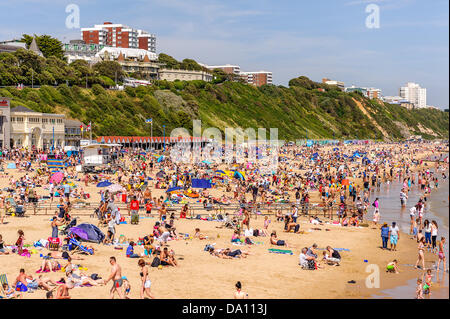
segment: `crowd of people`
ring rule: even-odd
[[[97,227],[106,229],[102,244],[114,246],[119,252],[121,243],[117,230],[127,217],[134,223],[139,223],[139,215],[156,216],[157,220],[151,230],[136,241],[126,242],[125,257],[137,260],[142,283],[140,291],[140,298],[155,298],[150,289],[151,285],[149,267],[182,267],[174,251],[167,246],[170,241],[187,239],[177,228],[176,222],[187,218],[206,219],[200,214],[192,213],[191,207],[200,204],[202,213],[210,213],[216,205],[236,207],[231,215],[215,216],[223,222],[223,228],[230,228],[231,244],[244,246],[237,249],[216,247],[209,243],[205,249],[210,255],[224,259],[246,258],[254,254],[247,248],[254,244],[254,237],[269,237],[269,247],[297,248],[289,239],[292,235],[301,235],[304,231],[299,218],[304,215],[308,224],[314,227],[326,224],[335,224],[345,227],[359,227],[371,221],[372,227],[381,230],[382,250],[398,251],[401,230],[396,222],[379,224],[383,217],[382,204],[374,192],[397,181],[401,182],[400,203],[401,208],[407,207],[410,192],[415,186],[423,195],[410,210],[410,233],[418,242],[418,257],[415,267],[426,270],[424,250],[438,254],[437,272],[442,262],[443,272],[447,271],[444,248],[445,236],[438,237],[439,227],[436,220],[428,217],[427,204],[430,193],[446,180],[447,162],[425,167],[423,160],[414,158],[419,149],[444,152],[444,146],[431,144],[376,143],[347,146],[343,144],[325,148],[318,145],[310,147],[286,145],[278,149],[279,161],[277,169],[270,174],[263,174],[256,163],[237,163],[225,168],[223,164],[203,163],[180,164],[170,158],[170,148],[164,153],[157,154],[136,149],[113,149],[113,155],[121,165],[114,168],[111,173],[82,173],[75,169],[82,162],[79,155],[68,156],[61,151],[55,153],[56,157],[64,158],[68,165],[59,175],[45,166],[44,151],[16,149],[2,151],[0,155],[2,169],[7,163],[13,162],[21,174],[8,176],[8,186],[0,190],[0,226],[20,210],[36,213],[42,203],[54,204],[57,208],[50,222],[49,238],[58,238],[64,233],[67,246],[71,238],[81,240],[80,236],[69,232],[76,224],[76,209],[73,203],[86,202],[97,195],[89,192],[90,186],[105,182],[117,188],[100,188],[99,199],[93,214],[97,219]],[[34,278],[21,270],[12,288],[5,287],[9,297],[18,297],[30,284],[49,291],[48,298],[70,298],[69,290],[75,287],[100,286],[113,282],[110,292],[112,299],[116,293],[121,298],[127,298],[131,288],[114,256],[110,257],[111,273],[105,280],[95,274],[86,274],[75,264],[61,265],[52,253],[42,260],[41,271],[46,272],[64,269],[65,277],[57,281],[41,276]],[[320,259],[317,244],[300,248],[299,261],[301,268],[311,270],[323,269],[325,265],[340,266],[342,258],[338,250],[327,245]],[[20,228],[15,245],[5,245],[0,234],[0,255],[27,254],[25,234]],[[192,183],[198,179],[207,180],[218,193],[206,188],[196,191]],[[274,224],[266,212],[276,203],[287,204],[284,212],[274,207]],[[262,228],[258,230],[252,219],[265,214]],[[196,226],[193,238],[203,240],[209,239]],[[388,271],[398,273],[398,262],[395,260],[387,266]],[[282,239],[278,238],[275,226],[279,223],[284,223]],[[242,297],[241,285],[238,281],[235,297]],[[86,249],[95,253],[96,246],[90,244]]]

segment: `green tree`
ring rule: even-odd
[[[175,59],[173,57],[163,53],[160,53],[158,56],[158,61],[165,64],[165,68],[172,69],[180,69],[180,63]]]
[[[38,46],[44,57],[49,57],[53,56],[63,60],[64,56],[63,45],[61,41],[48,35],[44,35],[38,36],[35,33],[34,37]],[[31,35],[23,34],[21,41],[26,43],[28,49],[33,39]]]
[[[99,75],[108,77],[111,79],[115,79],[117,73],[117,79],[118,81],[122,79],[125,75],[125,73],[122,69],[122,67],[118,62],[114,61],[103,61],[96,63],[93,67],[93,68],[98,74]]]

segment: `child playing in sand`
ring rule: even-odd
[[[195,231],[194,238],[199,238],[200,240],[207,239],[207,235],[206,237],[205,235],[200,233],[200,229],[199,228],[195,228]]]
[[[425,272],[424,274],[424,278],[425,284],[423,286],[423,293],[426,294],[431,294],[430,291],[430,290],[432,283],[432,278],[431,269],[428,269],[425,275]]]
[[[19,236],[16,242],[17,250],[18,248],[18,253],[20,256],[23,252],[23,246],[25,238],[24,236],[24,232],[22,230],[18,230],[18,234]]]
[[[124,297],[126,299],[130,299],[129,294],[131,290],[131,286],[127,278],[127,277],[124,276],[122,277],[123,281]]]
[[[395,258],[393,261],[387,264],[386,268],[386,272],[390,272],[394,273],[399,274],[398,263],[398,262]]]
[[[6,250],[4,243],[2,239],[2,235],[0,235],[0,255],[6,255],[10,253]]]

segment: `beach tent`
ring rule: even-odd
[[[192,188],[211,188],[211,180],[207,179],[192,179]]]
[[[16,167],[15,163],[10,163],[7,165],[7,169],[16,169]]]
[[[111,185],[112,185],[112,183],[108,181],[101,181],[103,182],[99,182],[97,185],[97,187],[107,187]]]
[[[234,172],[234,177],[242,180],[245,180],[243,174],[241,172],[237,171]]]
[[[82,239],[86,241],[89,240],[89,237],[86,231],[85,230],[78,227],[72,227],[69,229],[69,233],[76,235]]]
[[[79,224],[76,228],[83,230],[86,234],[88,239],[83,239],[86,241],[99,243],[103,241],[105,237],[104,233],[97,227],[91,224],[87,223],[82,223],[84,224]]]

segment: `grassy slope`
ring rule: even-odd
[[[45,86],[40,89],[31,89],[17,90],[13,88],[0,89],[0,96],[12,97],[12,106],[23,105],[37,111],[46,112],[64,112],[68,117],[78,119],[86,123],[92,120],[95,135],[150,135],[150,126],[143,121],[147,118],[154,118],[154,136],[162,135],[162,125],[166,124],[166,134],[176,127],[185,127],[192,131],[192,118],[202,119],[202,127],[217,127],[223,131],[225,127],[278,128],[279,138],[288,139],[307,138],[333,138],[333,132],[335,138],[362,138],[380,139],[384,136],[377,127],[381,126],[391,138],[396,139],[404,137],[402,130],[396,123],[401,123],[409,128],[410,133],[423,135],[428,138],[438,137],[448,138],[449,113],[436,110],[423,109],[410,111],[396,105],[381,105],[355,94],[348,94],[335,90],[324,92],[309,90],[299,86],[293,86],[289,88],[273,86],[255,87],[238,83],[227,82],[217,85],[199,81],[158,84],[150,88],[141,87],[120,92],[107,91],[98,86],[88,90],[77,87],[69,88],[63,85],[57,88]],[[356,104],[354,100],[359,100],[372,119],[369,119]],[[423,129],[431,129],[434,134],[424,133]]]

